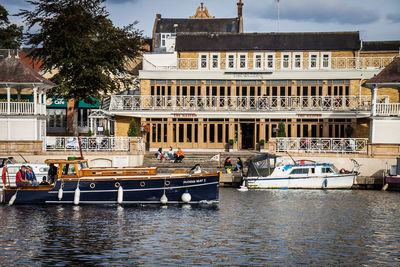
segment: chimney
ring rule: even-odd
[[[154,23],[152,35],[153,35],[152,38],[152,44],[151,51],[153,51],[155,47],[156,43],[156,31],[158,24],[158,23],[162,16],[160,15],[162,14],[156,14],[155,22]]]
[[[237,2],[238,9],[238,13],[239,27],[239,33],[243,33],[243,5],[242,0],[239,0],[238,4]]]

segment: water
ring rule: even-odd
[[[224,189],[220,189],[220,202],[218,206],[203,206],[199,207],[181,206],[171,206],[164,208],[157,206],[41,206],[0,206],[0,221],[2,230],[0,234],[0,265],[87,265],[232,265],[361,265],[400,265],[400,194],[380,191],[339,191],[277,190],[238,192],[234,189]]]

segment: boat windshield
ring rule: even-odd
[[[276,157],[271,155],[266,154],[261,156],[255,157],[251,159],[250,160],[247,177],[265,177],[271,174],[275,168],[276,161]]]

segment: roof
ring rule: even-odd
[[[19,83],[23,84],[36,83],[41,83],[49,87],[57,86],[50,81],[44,78],[30,66],[25,62],[19,58],[11,57],[7,57],[0,61],[0,83]]]
[[[242,50],[246,51],[253,50],[298,50],[302,51],[307,50],[360,50],[360,45],[359,32],[312,32],[308,33],[252,33],[230,34],[178,34],[176,42],[176,51],[238,51]]]
[[[156,29],[156,33],[217,33],[215,32],[224,33],[239,33],[239,19],[235,18],[231,18],[217,19],[214,18],[210,19],[203,19],[205,18],[197,19],[189,19],[167,18],[162,18],[158,20]],[[175,30],[174,25],[178,25]]]
[[[400,48],[400,41],[364,41],[363,44],[362,51],[394,51],[398,52]]]
[[[385,67],[382,71],[372,78],[366,81],[365,84],[366,86],[370,87],[376,84],[393,84],[394,86],[396,83],[399,88],[400,84],[400,57],[396,57],[389,65]]]

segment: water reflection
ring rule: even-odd
[[[228,264],[275,265],[295,265],[299,264],[320,265],[362,264],[367,265],[398,265],[400,261],[400,216],[399,212],[400,194],[376,191],[339,191],[275,190],[240,192],[231,189],[221,189],[220,195],[221,199],[219,206],[121,206],[117,205],[101,206],[0,206],[0,220],[2,225],[0,259],[1,264],[8,265],[18,263],[24,265],[159,265],[198,264],[205,265]]]

